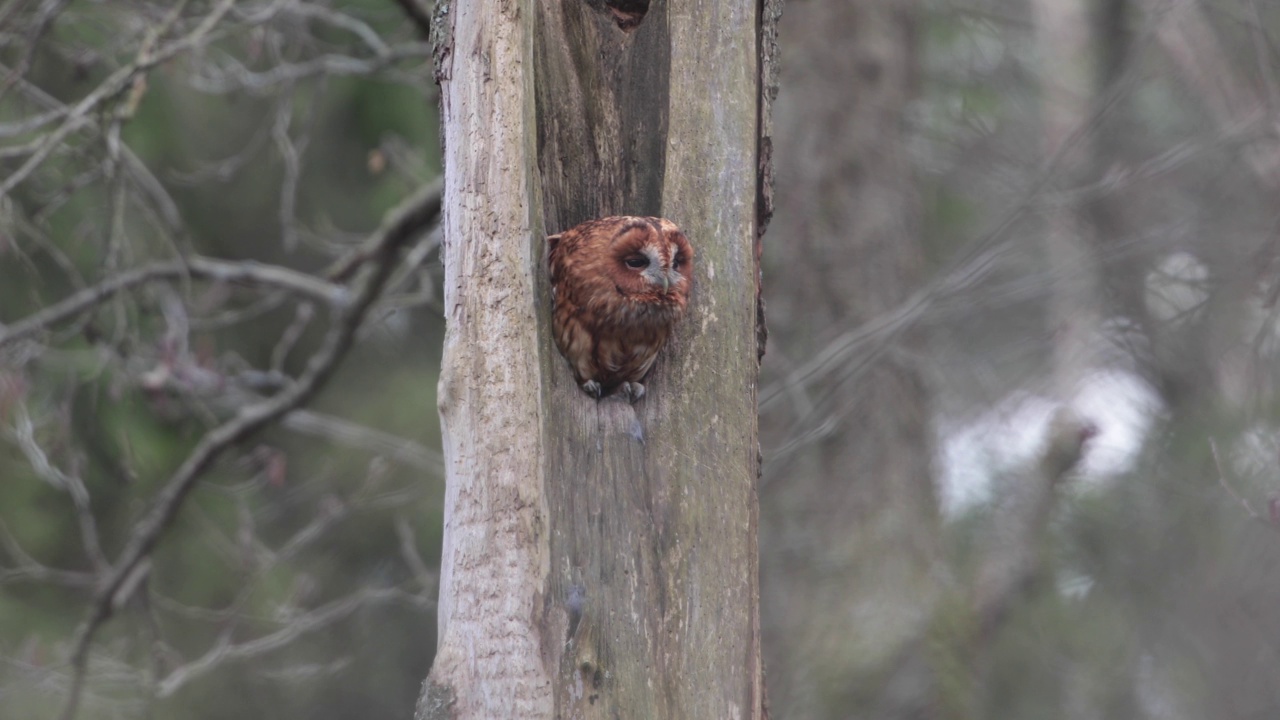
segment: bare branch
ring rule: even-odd
[[[166,484],[147,514],[136,526],[113,568],[96,595],[92,608],[73,639],[71,656],[72,682],[61,717],[70,720],[75,716],[83,686],[89,651],[94,635],[111,614],[117,593],[139,564],[148,557],[161,536],[174,520],[185,499],[200,478],[223,452],[309,400],[327,382],[350,347],[369,309],[380,295],[393,270],[399,251],[435,221],[440,208],[438,195],[420,192],[390,213],[380,229],[368,241],[369,259],[354,282],[352,301],[343,308],[320,348],[297,381],[273,397],[242,409],[236,417],[207,432]]]
[[[384,455],[396,461],[415,468],[443,475],[443,458],[439,453],[413,441],[336,417],[310,411],[302,410],[289,415],[282,423],[285,427],[296,432],[312,435]]]
[[[344,76],[360,76],[372,74],[405,59],[427,59],[431,57],[431,47],[425,43],[411,43],[390,48],[387,54],[371,58],[358,58],[341,55],[325,55],[301,62],[276,64],[268,71],[254,72],[236,59],[228,57],[223,59],[224,68],[219,68],[217,73],[204,76],[192,76],[191,85],[200,91],[212,94],[223,94],[234,91],[243,91],[260,95],[275,91],[278,86],[319,75]]]
[[[296,248],[298,240],[296,212],[297,194],[301,170],[301,161],[306,143],[295,144],[289,134],[295,100],[291,92],[285,91],[278,106],[272,132],[272,136],[284,165],[284,175],[281,185],[279,210],[282,244],[286,251],[292,251]]]
[[[410,568],[424,591],[430,591],[434,592],[438,584],[438,573],[429,569],[418,551],[415,533],[409,523],[402,517],[397,516],[395,523],[396,532],[400,542],[401,553],[406,563]]]
[[[377,244],[366,241],[330,266],[323,275],[332,281],[339,282],[347,279],[376,252]],[[438,180],[422,187],[407,206],[418,207],[421,214],[433,218],[439,215],[442,201],[443,182]],[[384,223],[384,228],[388,227],[389,223]]]
[[[24,582],[52,582],[72,588],[88,590],[94,587],[95,575],[90,573],[64,570],[49,567],[37,561],[24,550],[2,522],[0,522],[0,543],[18,564],[16,567],[6,568],[0,566],[0,584]]]
[[[93,565],[101,571],[107,564],[100,545],[97,526],[92,513],[88,489],[78,474],[65,472],[54,465],[36,439],[34,425],[24,403],[18,405],[15,428],[11,435],[38,476],[52,486],[66,493],[71,499],[79,526],[85,551]]]
[[[298,616],[289,618],[288,623],[278,631],[245,643],[231,644],[223,640],[199,659],[173,671],[159,683],[158,697],[168,697],[189,682],[211,671],[226,662],[245,659],[264,654],[281,648],[307,634],[328,626],[369,604],[386,602],[399,599],[413,599],[412,595],[396,589],[365,590]]]
[[[27,48],[19,62],[0,87],[0,98],[4,95],[12,85],[15,80],[25,74],[30,68],[33,57],[41,39],[65,7],[69,4],[71,0],[47,0],[42,6],[33,28],[27,32]]]
[[[284,371],[284,363],[314,316],[314,304],[304,302],[297,305],[294,319],[286,328],[272,352],[271,358],[270,371],[274,376],[283,377]]]
[[[1237,73],[1198,3],[1161,0],[1144,0],[1141,4],[1154,23],[1156,38],[1188,85],[1195,90],[1216,122],[1227,131],[1237,133],[1242,129],[1274,124],[1274,118],[1270,118],[1267,100],[1259,88]],[[1242,154],[1241,158],[1261,184],[1272,190],[1280,189],[1280,146],[1273,137],[1267,137]]]
[[[126,145],[122,143],[120,149],[127,168],[138,185],[151,198],[166,226],[172,232],[179,232],[182,226],[180,215],[176,203],[142,160]],[[19,79],[18,87],[29,98],[38,104],[50,109],[45,113],[22,122],[20,128],[34,129],[67,115],[72,110],[54,97],[23,79]],[[94,180],[103,169],[94,167],[86,176]],[[89,117],[96,131],[102,129],[94,117]],[[42,212],[47,214],[56,204],[50,202]],[[32,147],[21,154],[35,150],[34,142]],[[0,137],[4,136],[6,130],[0,129]],[[34,122],[36,127],[26,127]]]
[[[317,19],[328,24],[348,31],[355,35],[371,50],[379,57],[384,57],[391,54],[391,49],[383,40],[368,24],[361,21],[352,16],[318,4],[298,4],[291,7],[291,11],[303,16]]]
[[[1228,482],[1220,460],[1219,453],[1215,442],[1212,438],[1209,442],[1211,452],[1218,475],[1219,484],[1229,496],[1239,504],[1250,518],[1265,525],[1273,531],[1280,532],[1280,526],[1271,521],[1268,516],[1257,511],[1249,501],[1236,491],[1234,487]]]
[[[1034,471],[1028,474],[1011,498],[991,543],[974,588],[973,608],[980,624],[979,640],[989,637],[1000,625],[1040,571],[1043,543],[1057,496],[1056,489],[1084,456],[1089,442],[1098,432],[1096,425],[1066,407],[1060,407],[1055,413],[1047,430],[1046,444]]]
[[[0,138],[5,138],[25,134],[36,130],[65,116],[68,108],[63,107],[57,109],[46,111],[19,121],[0,123]],[[33,151],[38,145],[33,143],[30,147],[6,148],[3,154],[10,155],[23,155]]]
[[[40,146],[22,166],[0,184],[0,195],[6,195],[22,182],[59,147],[64,139],[73,132],[92,123],[90,115],[101,103],[118,95],[131,86],[137,75],[170,58],[199,44],[231,8],[236,0],[222,0],[200,23],[190,34],[153,52],[141,52],[135,60],[113,73],[95,89],[74,106],[62,123],[57,129],[45,136]]]
[[[199,257],[156,263],[115,275],[60,302],[50,306],[6,328],[0,328],[0,347],[35,334],[51,326],[92,310],[123,290],[151,282],[189,277],[231,284],[243,284],[280,289],[333,306],[342,306],[350,297],[348,289],[287,268],[262,264],[251,261],[228,261]]]

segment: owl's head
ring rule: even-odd
[[[609,272],[618,288],[633,301],[653,302],[684,307],[692,286],[694,251],[687,238],[674,223],[666,219],[633,217],[620,225],[609,245]]]

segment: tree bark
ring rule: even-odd
[[[764,709],[757,605],[757,239],[761,226],[762,55],[775,13],[732,0],[674,0],[665,3],[481,0],[454,4],[439,51],[446,175],[444,239],[448,323],[440,396],[447,478],[438,653],[419,706],[418,718],[762,718]],[[648,379],[646,397],[634,406],[616,397],[596,402],[580,391],[551,339],[544,237],[588,219],[613,214],[663,215],[680,225],[698,251],[692,305]]]

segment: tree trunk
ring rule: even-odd
[[[479,0],[453,4],[439,52],[446,180],[444,237],[448,330],[439,392],[448,484],[439,617],[439,649],[418,710],[420,718],[761,718],[764,713],[757,605],[757,242],[763,215],[762,68],[776,10],[727,0],[599,3],[546,0]],[[646,382],[648,394],[634,406],[616,397],[595,401],[580,391],[551,339],[545,237],[588,219],[613,214],[662,215],[680,224],[697,250],[697,272],[691,306]]]
[[[1061,194],[1053,195],[1043,211],[1043,244],[1051,285],[1048,301],[1048,319],[1053,349],[1053,394],[1059,402],[1070,402],[1090,372],[1097,369],[1101,313],[1098,298],[1101,285],[1091,227],[1084,204],[1066,191],[1080,187],[1091,165],[1094,128],[1089,126],[1093,84],[1091,29],[1088,16],[1088,4],[1082,0],[1032,0],[1036,39],[1041,57],[1042,145],[1051,177],[1048,185]]]
[[[765,576],[764,609],[772,700],[790,718],[907,717],[926,692],[916,673],[900,682],[889,673],[929,622],[936,595],[938,518],[932,485],[927,393],[909,348],[862,344],[845,354],[829,373],[800,381],[790,393],[793,413],[776,401],[770,409],[771,446],[784,449],[769,461],[762,565]],[[904,112],[915,91],[917,6],[909,0],[803,3],[790,7],[781,32],[784,61],[777,119],[778,195],[773,235],[783,240],[770,246],[774,334],[781,340],[775,368],[785,375],[788,362],[813,357],[834,338],[880,318],[902,304],[920,284],[922,252],[915,219],[918,206],[905,144]]]

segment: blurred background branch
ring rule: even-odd
[[[1271,570],[1280,557],[1271,507],[1280,507],[1280,422],[1275,391],[1277,363],[1275,166],[1280,8],[1254,0],[987,0],[952,2],[871,0],[861,3],[789,3],[779,34],[783,67],[774,123],[776,211],[764,246],[770,333],[760,397],[765,466],[761,489],[762,622],[773,712],[791,718],[1244,718],[1276,713],[1280,700],[1262,678],[1277,669],[1266,608],[1280,593]]]

